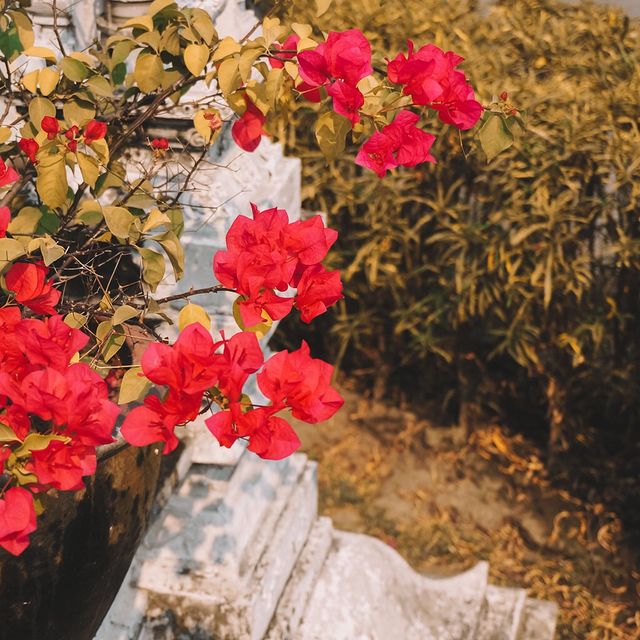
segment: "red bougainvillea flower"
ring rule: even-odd
[[[200,323],[193,323],[185,328],[181,333],[173,346],[160,343],[154,343],[148,346],[142,357],[141,363],[144,374],[148,379],[156,384],[165,385],[178,392],[186,394],[194,394],[203,392],[217,383],[218,373],[212,366],[217,348],[221,343],[214,343],[212,336]]]
[[[302,51],[298,55],[299,70],[302,78],[308,85],[317,87],[322,86],[335,79],[339,79],[353,87],[363,78],[373,73],[371,62],[371,46],[362,32],[356,29],[339,32],[330,32],[325,42],[320,44],[314,49]]]
[[[237,145],[244,150],[250,152],[254,151],[260,144],[262,136],[266,133],[263,127],[265,123],[266,119],[263,113],[253,103],[245,94],[245,100],[247,107],[245,111],[239,119],[235,121],[232,127],[232,136]]]
[[[29,535],[36,530],[36,515],[31,492],[21,487],[13,487],[8,489],[0,500],[0,546],[13,555],[19,555],[29,546]]]
[[[476,100],[474,91],[462,72],[455,72],[445,82],[443,92],[438,99],[432,102],[430,106],[438,111],[439,119],[446,124],[450,124],[461,130],[467,130],[475,126],[482,114],[483,108],[480,103]]]
[[[89,337],[79,330],[69,327],[60,315],[53,315],[45,320],[25,319],[15,326],[14,330],[19,342],[20,348],[31,364],[44,367],[51,367],[61,371],[67,368],[73,356],[87,345]]]
[[[283,60],[289,60],[295,58],[296,54],[297,45],[301,38],[296,34],[291,34],[282,44],[274,43],[271,48],[276,53],[278,60],[274,57],[269,57],[269,62],[272,68],[283,68],[284,64]]]
[[[219,374],[218,387],[221,393],[232,402],[236,402],[240,399],[243,387],[250,375],[256,372],[262,365],[264,361],[264,355],[255,334],[250,332],[239,332],[227,340],[223,334],[224,348],[221,356],[216,362]]]
[[[338,271],[326,271],[322,265],[315,265],[306,269],[303,273],[297,286],[297,294],[295,300],[295,307],[301,311],[301,320],[306,323],[325,312],[327,308],[342,298],[342,282]]]
[[[146,396],[143,406],[137,407],[127,413],[121,428],[121,434],[127,442],[135,446],[143,446],[159,442],[164,442],[163,454],[168,454],[176,448],[179,442],[175,434],[175,427],[195,419],[200,411],[202,394],[191,395],[177,394],[170,392],[163,402],[156,396]]]
[[[362,146],[355,160],[357,164],[375,171],[380,177],[384,177],[387,170],[400,166],[412,167],[424,162],[437,162],[430,152],[436,137],[416,127],[415,123],[419,120],[419,116],[411,111],[404,110],[399,113],[391,124],[386,126],[379,132],[374,133]]]
[[[306,268],[319,264],[326,256],[337,235],[335,231],[325,227],[321,216],[314,216],[306,220],[289,223],[287,212],[276,208],[260,211],[252,204],[253,219],[239,215],[234,221],[226,236],[227,250],[217,252],[214,258],[214,274],[223,285],[238,292],[242,297],[238,305],[241,318],[246,327],[251,327],[264,321],[263,310],[273,319],[281,319],[290,312],[293,302],[292,298],[280,296],[276,292],[285,292],[290,287],[296,287]],[[312,306],[311,289],[307,289],[305,307]],[[316,293],[320,288],[313,288]]]
[[[35,164],[37,162],[36,155],[39,149],[39,145],[35,139],[29,138],[23,138],[17,143],[22,152],[25,153],[31,162]]]
[[[231,447],[238,438],[248,438],[248,449],[264,459],[276,460],[285,458],[295,452],[299,447],[301,443],[293,428],[282,418],[273,415],[274,411],[270,408],[259,408],[243,412],[238,404],[232,404],[229,410],[218,412],[205,421],[207,427],[222,446]]]
[[[86,144],[90,144],[100,139],[104,138],[107,132],[107,123],[100,121],[94,119],[88,122],[84,129],[84,136]]]
[[[43,116],[41,123],[41,128],[47,135],[48,140],[52,140],[55,139],[59,132],[60,128],[58,120],[54,117],[50,116]]]
[[[289,406],[293,416],[306,422],[315,423],[326,420],[335,414],[344,403],[343,397],[331,386],[333,367],[324,361],[310,357],[310,349],[305,341],[299,349],[290,353],[283,351],[272,356],[266,363],[257,377],[260,390],[271,400],[276,411]]]
[[[0,187],[3,187],[15,182],[19,179],[19,176],[15,169],[7,166],[2,158],[0,158]]]
[[[358,89],[341,80],[337,80],[327,87],[327,92],[333,99],[333,110],[337,113],[344,116],[350,120],[353,126],[360,121],[359,109],[364,105],[364,96]]]
[[[468,129],[475,125],[482,113],[482,106],[475,99],[475,95],[464,74],[456,68],[464,59],[451,51],[445,52],[433,44],[425,45],[415,53],[413,43],[408,41],[408,55],[400,54],[393,60],[388,62],[388,76],[390,81],[404,85],[403,93],[411,96],[415,104],[428,106],[437,110],[442,121],[463,130]]]
[[[30,469],[37,477],[40,484],[62,490],[78,490],[84,487],[83,477],[93,475],[96,469],[96,454],[95,447],[72,443],[67,443],[53,439],[45,449],[33,451],[31,455],[32,460]]]
[[[52,316],[55,312],[55,305],[60,301],[61,293],[53,287],[51,280],[45,280],[49,270],[43,263],[14,263],[5,276],[6,288],[13,292],[17,302],[23,304],[36,313]]]
[[[6,232],[11,219],[11,215],[10,211],[8,207],[0,207],[0,238],[6,237]]]
[[[157,138],[152,140],[151,141],[151,145],[152,149],[159,150],[167,150],[169,147],[169,141],[165,138]]]

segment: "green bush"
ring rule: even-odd
[[[531,406],[544,405],[551,425],[550,440],[554,450],[561,445],[574,421],[625,426],[639,417],[640,301],[640,24],[612,9],[589,4],[573,6],[550,0],[505,0],[483,15],[473,2],[440,0],[361,0],[355,12],[351,0],[335,0],[325,22],[335,29],[358,27],[391,57],[406,48],[405,37],[453,49],[467,58],[463,66],[485,104],[504,90],[515,105],[526,110],[528,129],[510,149],[488,164],[471,133],[462,136],[442,130],[434,149],[439,165],[398,172],[382,181],[352,163],[353,150],[327,167],[315,148],[309,112],[299,108],[291,124],[282,126],[281,137],[303,158],[305,207],[329,212],[331,224],[342,231],[333,262],[344,271],[347,297],[332,320],[323,346],[334,350],[344,370],[355,372],[381,396],[402,389],[413,399],[428,395],[457,400],[462,422],[469,422],[478,405],[495,410],[504,407],[504,393]]]

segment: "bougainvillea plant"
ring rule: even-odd
[[[332,416],[344,402],[331,383],[333,367],[312,357],[306,343],[292,353],[280,352],[265,360],[259,339],[273,322],[294,311],[308,323],[342,297],[340,274],[321,265],[337,235],[319,216],[291,222],[285,210],[273,208],[238,217],[227,234],[226,249],[212,256],[211,287],[163,297],[155,294],[169,266],[176,281],[182,277],[185,257],[180,241],[183,222],[180,197],[226,125],[241,149],[253,152],[292,99],[308,103],[317,111],[317,142],[329,160],[343,152],[348,135],[363,141],[355,162],[383,176],[389,170],[433,161],[434,136],[424,130],[424,120],[434,116],[460,130],[471,129],[484,113],[460,67],[461,57],[431,45],[409,48],[374,70],[370,43],[359,30],[318,34],[310,24],[286,26],[269,17],[242,39],[220,38],[209,15],[199,8],[180,8],[170,0],[157,0],[142,14],[84,51],[68,52],[59,37],[57,50],[35,45],[29,14],[16,2],[8,2],[0,12],[2,103],[0,151],[0,546],[15,556],[23,552],[35,527],[42,492],[79,490],[96,469],[96,447],[114,442],[119,414],[125,414],[118,434],[135,447],[161,442],[166,454],[179,444],[175,429],[206,413],[206,426],[223,447],[245,439],[249,450],[266,459],[280,459],[294,452],[300,443],[285,415],[315,424]],[[188,147],[145,133],[154,119],[184,105],[191,106],[198,139]],[[209,316],[191,298],[235,291],[234,313],[241,331],[233,335],[212,332]],[[168,302],[185,304],[175,321],[180,333],[172,345],[160,334]],[[253,374],[267,403],[254,404],[243,388]],[[148,161],[133,164],[127,150],[133,145],[148,147]],[[501,99],[490,108],[507,127],[510,107]],[[139,358],[131,344],[146,344]]]

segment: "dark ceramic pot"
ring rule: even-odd
[[[56,496],[43,496],[45,511],[38,519],[38,529],[31,537],[31,544],[21,556],[15,557],[0,548],[0,640],[91,640],[116,595],[147,525],[157,487],[161,458],[159,446],[133,448],[121,441],[99,448],[97,474],[86,481],[86,490],[78,492],[62,492]]]

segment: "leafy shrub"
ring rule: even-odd
[[[640,23],[613,9],[589,4],[574,6],[551,0],[504,0],[487,12],[478,11],[475,2],[436,0],[362,0],[354,12],[352,1],[337,0],[319,23],[338,28],[358,27],[376,42],[376,49],[395,53],[409,34],[419,45],[429,42],[461,52],[484,104],[502,92],[527,113],[527,132],[489,165],[472,136],[439,132],[433,151],[440,164],[415,171],[403,170],[383,181],[353,165],[349,159],[333,161],[327,168],[314,143],[310,115],[298,111],[291,125],[282,125],[281,136],[304,158],[304,201],[308,209],[327,211],[342,235],[333,260],[344,271],[347,297],[333,321],[324,347],[335,350],[343,368],[360,375],[380,396],[409,385],[413,399],[425,394],[448,398],[453,388],[463,422],[468,420],[480,397],[485,408],[504,408],[504,391],[530,406],[542,405],[549,415],[551,448],[558,449],[569,431],[569,419],[620,425],[632,424],[639,414],[640,195]]]

